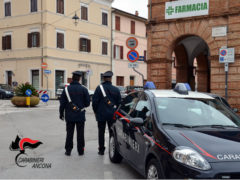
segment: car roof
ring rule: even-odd
[[[206,94],[197,92],[190,91],[189,90],[187,96],[186,94],[182,94],[178,93],[173,90],[147,90],[149,91],[156,97],[161,97],[178,98],[186,98],[193,99],[191,98],[196,99],[214,99],[214,98]]]

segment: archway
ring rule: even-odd
[[[192,90],[195,91],[206,92],[210,92],[210,62],[208,58],[210,56],[210,52],[209,48],[207,44],[203,39],[198,36],[192,35],[188,35],[186,36],[182,36],[179,38],[174,42],[173,51],[173,64],[172,74],[172,82],[186,82],[190,84]],[[175,75],[175,81],[173,78]]]

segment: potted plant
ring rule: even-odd
[[[34,87],[29,83],[24,83],[26,84],[20,84],[15,90],[15,95],[11,100],[12,104],[18,107],[26,107],[26,99],[27,95],[25,94],[26,90],[30,89],[32,92],[32,94],[30,98],[30,106],[33,107],[37,105],[38,105],[40,100],[38,96],[39,96],[39,95]]]

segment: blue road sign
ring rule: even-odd
[[[132,50],[128,52],[127,57],[130,62],[136,62],[139,58],[139,53],[137,52],[138,51]]]
[[[144,56],[139,56],[138,62],[139,61],[144,61]]]
[[[51,70],[44,70],[44,73],[47,74],[51,74]]]
[[[27,89],[25,93],[27,96],[31,96],[32,95],[32,91],[29,89],[28,90]]]
[[[47,102],[49,101],[49,97],[48,94],[44,94],[41,96],[41,100],[46,103]]]

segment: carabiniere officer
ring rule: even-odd
[[[102,92],[100,86],[97,87],[93,96],[92,103],[93,110],[95,114],[97,122],[98,122],[98,137],[99,143],[98,154],[100,155],[104,155],[105,147],[104,142],[105,144],[105,138],[104,136],[105,132],[106,124],[108,124],[108,128],[109,130],[113,122],[113,118],[116,108],[120,105],[121,101],[121,97],[120,92],[118,88],[112,85],[112,79],[113,73],[110,71],[108,71],[103,74],[104,82],[102,85],[105,92],[107,94],[105,99]],[[108,99],[106,103],[106,99],[107,98]]]
[[[79,155],[83,155],[84,153],[85,142],[84,135],[84,128],[86,119],[85,116],[85,112],[84,108],[88,107],[90,104],[90,97],[87,89],[80,84],[79,82],[82,75],[82,71],[75,71],[74,73],[73,71],[72,81],[68,87],[69,96],[70,96],[72,103],[70,103],[67,97],[65,90],[63,92],[60,99],[60,119],[63,120],[65,116],[66,125],[66,129],[67,133],[66,136],[65,151],[66,149],[65,155],[70,156],[73,148],[73,139],[75,126],[76,126],[77,132],[77,148]],[[77,107],[78,111],[74,111],[73,104]],[[64,117],[64,113],[65,111],[65,115]]]

